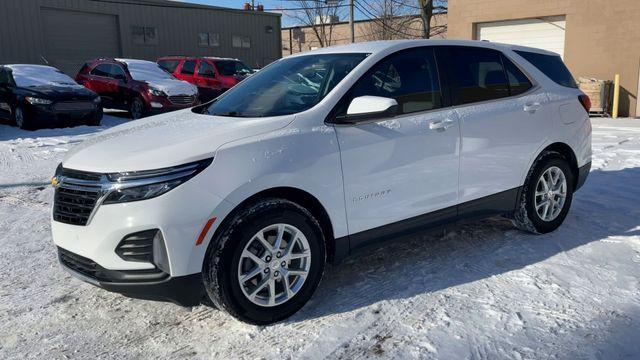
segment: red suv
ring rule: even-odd
[[[150,61],[125,59],[98,59],[87,62],[81,69],[76,77],[76,81],[97,93],[101,96],[103,107],[127,110],[131,113],[132,118],[137,119],[149,115],[181,109],[199,104],[197,88],[191,84],[177,79],[165,71],[155,63]]]
[[[234,86],[248,76],[253,73],[253,70],[240,60],[228,58],[206,57],[165,57],[158,59],[157,64],[172,74],[177,78],[188,82],[197,86],[200,96],[200,101],[205,102],[210,101]]]

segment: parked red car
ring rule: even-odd
[[[205,102],[210,101],[234,86],[248,76],[253,73],[252,69],[238,59],[210,57],[187,57],[179,56],[177,57],[164,57],[157,60],[158,65],[159,65],[177,78],[188,82],[197,86],[200,96],[200,101]]]
[[[149,115],[181,109],[199,104],[197,88],[193,85],[177,79],[165,71],[155,63],[150,61],[126,59],[98,59],[87,62],[81,69],[75,78],[78,83],[101,95],[103,107],[127,110],[131,113],[132,118],[137,119]]]

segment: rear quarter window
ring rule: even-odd
[[[550,55],[517,50],[515,52],[524,58],[553,81],[562,86],[573,88],[578,88],[578,85],[559,55]]]

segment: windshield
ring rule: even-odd
[[[18,87],[32,87],[56,85],[61,86],[79,86],[73,79],[55,68],[44,66],[11,66],[12,74],[15,82]]]
[[[368,54],[323,54],[315,55],[298,56],[278,61],[250,77],[228,91],[209,106],[206,113],[212,115],[239,117],[262,117],[288,115],[304,111],[314,106],[319,102],[354,68],[365,58]]]
[[[127,67],[131,76],[134,80],[143,81],[162,79],[173,79],[173,76],[163,69],[157,64],[152,62],[147,62],[137,61],[135,62],[127,62]]]
[[[234,60],[221,60],[216,62],[216,66],[220,74],[224,76],[229,76],[239,74],[245,75],[254,72],[247,65],[240,61]]]

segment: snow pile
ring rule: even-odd
[[[283,323],[267,327],[247,326],[212,308],[201,306],[188,309],[171,304],[129,299],[88,285],[70,277],[58,265],[49,227],[52,190],[46,184],[64,153],[102,128],[85,127],[27,132],[0,124],[0,268],[4,271],[0,280],[0,358],[367,358],[374,357],[464,359],[526,359],[539,358],[602,359],[635,358],[640,357],[640,170],[640,124],[636,121],[594,120],[594,168],[585,186],[575,195],[573,207],[563,227],[551,234],[536,236],[516,231],[508,221],[498,218],[466,225],[450,233],[433,236],[416,236],[361,253],[336,266],[329,267],[317,293],[302,311]],[[109,126],[122,121],[109,118],[104,121]]]

